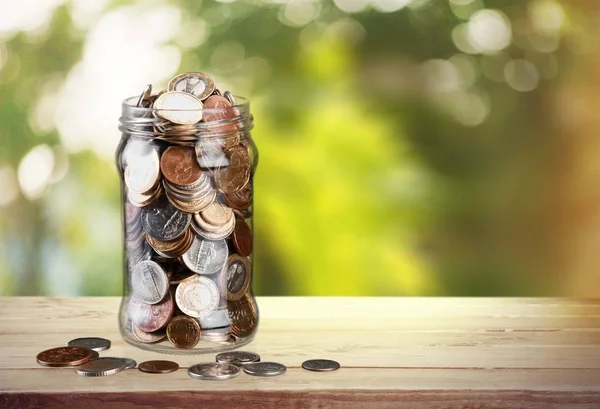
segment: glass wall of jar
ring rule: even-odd
[[[121,194],[123,210],[123,295],[119,317],[120,332],[127,342],[144,349],[173,353],[218,352],[237,348],[251,341],[258,325],[258,311],[252,291],[253,211],[253,176],[257,163],[257,151],[250,134],[253,123],[247,99],[230,95],[209,97],[200,109],[162,109],[156,102],[161,94],[153,96],[145,95],[123,101],[119,128],[123,134],[115,157],[121,178]]]

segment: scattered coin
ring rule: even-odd
[[[84,338],[77,338],[72,340],[68,342],[68,346],[79,347],[90,349],[96,351],[101,351],[109,349],[112,343],[107,339],[95,337],[86,337]]]
[[[313,359],[302,362],[302,368],[311,371],[321,372],[334,371],[340,368],[340,364],[336,361],[325,359]]]
[[[257,354],[252,352],[238,351],[230,351],[228,352],[221,353],[216,356],[216,361],[220,363],[228,363],[233,364],[237,366],[252,362],[259,362],[261,357]]]
[[[105,357],[109,359],[114,359],[121,360],[124,365],[124,369],[132,369],[136,367],[137,366],[137,362],[134,360],[130,358],[125,358],[109,357]]]
[[[193,348],[200,340],[201,334],[201,327],[196,319],[183,315],[174,317],[168,325],[166,331],[169,341],[178,348],[189,349]]]
[[[48,367],[63,367],[80,365],[91,360],[93,356],[93,351],[87,348],[66,346],[68,347],[61,347],[49,349],[39,353],[36,358],[38,364]]]
[[[265,377],[283,375],[286,371],[286,366],[282,364],[273,362],[255,362],[244,364],[242,367],[245,372],[250,375]]]
[[[163,360],[153,360],[151,361],[147,361],[143,362],[138,365],[138,369],[142,372],[149,373],[168,373],[176,371],[179,369],[179,365],[175,362]]]
[[[126,368],[127,362],[119,358],[104,358],[104,357],[89,361],[75,368],[76,373],[81,376],[94,377],[111,375],[121,371]]]
[[[197,364],[188,368],[188,375],[194,379],[211,380],[221,380],[230,379],[239,375],[240,369],[238,366],[227,363],[205,363],[201,364]]]

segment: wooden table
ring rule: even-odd
[[[243,374],[228,381],[202,381],[189,378],[185,369],[192,364],[214,360],[214,355],[176,356],[147,352],[128,345],[121,339],[117,327],[118,298],[24,298],[0,298],[0,408],[77,408],[160,409],[203,408],[425,408],[429,409],[526,408],[600,408],[600,300],[484,298],[363,298],[267,297],[257,298],[261,314],[259,330],[255,340],[243,349],[259,353],[263,359],[280,362],[288,366],[287,374],[272,378],[259,378]],[[69,339],[82,336],[102,336],[112,340],[112,348],[100,355],[130,357],[140,361],[159,358],[176,360],[182,367],[178,372],[162,375],[143,374],[136,369],[101,378],[78,377],[70,368],[44,368],[36,365],[35,356],[41,350],[66,344]],[[329,373],[313,373],[300,368],[302,361],[310,358],[330,358],[341,362],[342,369]]]

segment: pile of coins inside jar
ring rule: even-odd
[[[253,239],[251,226],[252,182],[256,151],[249,135],[247,121],[230,92],[221,93],[209,75],[195,72],[180,74],[170,81],[166,90],[154,95],[150,84],[136,100],[132,111],[138,118],[125,129],[118,165],[124,182],[124,223],[128,278],[127,329],[140,343],[155,343],[167,340],[176,348],[192,349],[202,340],[224,345],[237,345],[256,330],[258,312],[251,290],[252,264],[251,259]]]

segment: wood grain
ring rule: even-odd
[[[600,408],[600,300],[492,298],[423,298],[273,297],[259,298],[260,325],[256,340],[243,349],[259,353],[263,359],[281,362],[290,368],[284,376],[273,378],[257,378],[242,374],[235,379],[219,382],[198,381],[188,377],[185,368],[196,363],[214,360],[214,355],[166,356],[182,365],[182,370],[166,375],[150,375],[131,370],[104,378],[82,378],[68,368],[40,368],[35,361],[35,354],[44,349],[65,344],[70,339],[81,336],[102,336],[111,339],[113,346],[102,356],[127,356],[139,361],[161,358],[165,355],[140,350],[125,343],[120,336],[116,325],[120,298],[0,298],[0,349],[0,408],[144,408],[160,406],[164,408],[216,408],[233,407],[256,408],[484,408]],[[333,373],[312,373],[299,368],[302,361],[316,356],[339,360],[343,368]]]

